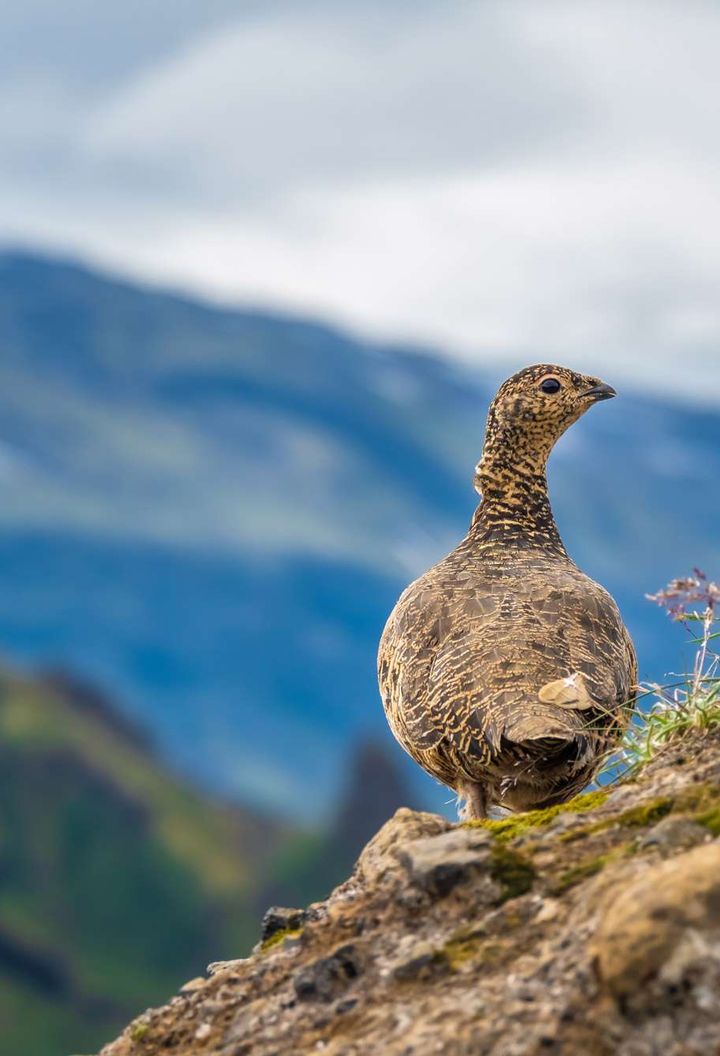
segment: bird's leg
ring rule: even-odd
[[[465,801],[460,811],[461,820],[481,820],[487,818],[487,800],[484,787],[479,783],[468,781],[458,786],[458,796]]]

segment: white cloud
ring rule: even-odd
[[[10,148],[0,175],[0,229],[15,238],[68,247],[152,279],[178,282],[225,299],[258,300],[331,315],[369,332],[444,342],[465,355],[561,359],[601,371],[603,365],[652,385],[707,393],[708,376],[720,381],[718,281],[718,146],[712,133],[720,92],[716,70],[720,17],[712,2],[624,4],[545,0],[499,0],[481,4],[279,4],[230,21],[226,5],[213,11],[217,23],[185,24],[172,40],[138,49],[124,23],[127,69],[96,93],[82,92],[50,62],[38,76],[13,74],[18,113],[0,119],[0,133]]]
[[[494,163],[513,155],[526,155],[532,141],[544,152],[571,130],[583,108],[570,79],[543,60],[542,49],[524,42],[506,8],[492,4],[464,6],[452,12],[440,3],[433,16],[390,8],[381,14],[351,5],[337,11],[315,10],[278,11],[261,22],[242,24],[202,39],[195,47],[146,73],[107,105],[95,110],[83,144],[90,157],[103,164],[139,167],[143,173],[158,167],[172,183],[179,175],[208,200],[242,205],[248,197],[264,197],[284,190],[399,174],[435,174]]]

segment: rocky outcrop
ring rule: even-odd
[[[435,1052],[460,1056],[578,1056],[704,1056],[720,1050],[720,735],[713,734],[668,750],[633,781],[581,796],[559,808],[459,827],[433,815],[400,809],[365,848],[351,877],[326,900],[302,912],[275,909],[265,922],[264,938],[251,958],[211,965],[209,976],[192,980],[168,1005],[142,1014],[101,1056],[291,1056],[317,1052],[332,1056],[424,1056]]]

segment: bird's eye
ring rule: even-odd
[[[541,390],[547,394],[555,394],[561,390],[561,383],[555,378],[547,378],[540,383]]]

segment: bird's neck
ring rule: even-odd
[[[482,457],[476,469],[474,484],[482,499],[473,518],[471,529],[472,540],[480,545],[493,543],[512,548],[532,549],[559,556],[567,556],[554,519],[548,493],[546,469],[550,446],[546,449],[521,437],[503,437],[494,433],[487,437]]]

